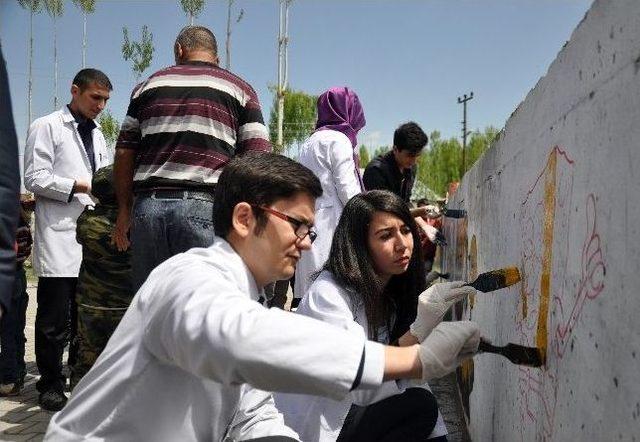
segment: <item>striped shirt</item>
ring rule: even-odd
[[[134,190],[164,186],[181,187],[201,187],[215,184],[225,164],[233,157],[249,151],[270,151],[271,147],[256,93],[250,85],[235,75],[210,63],[193,61],[158,71],[134,89],[126,116],[122,124],[116,148],[136,150],[134,181]]]

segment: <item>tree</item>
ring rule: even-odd
[[[45,0],[45,7],[48,14],[53,19],[53,43],[54,65],[54,109],[58,109],[58,69],[57,46],[57,19],[63,15],[64,9],[64,5],[63,0]]]
[[[143,24],[142,29],[142,37],[140,41],[130,41],[129,36],[128,29],[123,26],[123,37],[122,54],[125,61],[131,60],[133,64],[132,69],[136,78],[136,83],[138,82],[143,72],[150,66],[153,56],[154,49],[153,42],[153,35],[149,30],[147,26]]]
[[[359,162],[360,168],[366,168],[371,159],[370,156],[368,149],[365,145],[361,145],[359,149]]]
[[[107,143],[108,148],[113,151],[119,134],[120,129],[120,125],[116,118],[115,118],[107,108],[101,114],[98,120],[101,127],[101,131],[103,134]]]
[[[316,101],[318,97],[306,93],[301,91],[289,90],[284,90],[284,97],[283,143],[281,148],[274,146],[274,151],[281,153],[286,151],[291,148],[294,144],[303,142],[314,130],[317,117]],[[277,138],[277,95],[273,103],[270,114],[269,129],[271,141]]]
[[[189,18],[189,23],[192,27],[194,24],[194,18],[198,17],[202,11],[204,7],[205,0],[180,0],[181,7],[185,13]]]
[[[389,146],[378,146],[374,151],[372,158],[375,158],[386,153],[391,150],[391,147]]]
[[[95,10],[95,6],[96,0],[73,0],[73,3],[82,11],[83,17],[83,29],[82,52],[82,68],[84,69],[86,66],[86,56],[87,34],[87,15],[93,13]]]
[[[230,47],[231,35],[231,17],[232,7],[235,0],[228,0],[228,12],[227,21],[226,42],[225,46],[226,50],[225,69],[230,70],[231,64],[231,51]],[[240,22],[244,15],[244,9],[241,8],[239,13],[235,21],[236,24]]]
[[[442,195],[446,193],[449,183],[460,180],[460,166],[462,158],[462,147],[457,138],[451,138],[447,140],[442,140],[439,131],[435,131],[430,134],[430,148],[418,159],[418,173],[415,181]],[[498,133],[497,129],[492,126],[485,128],[484,132],[476,131],[472,133],[467,149],[467,162],[465,172],[470,169],[488,148]]]
[[[30,32],[29,55],[28,94],[28,126],[31,126],[32,116],[32,104],[33,82],[32,68],[33,60],[33,15],[42,11],[42,0],[18,0],[19,5],[30,12]]]

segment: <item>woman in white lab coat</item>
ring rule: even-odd
[[[361,334],[363,328],[368,338],[385,344],[412,345],[419,341],[409,333],[409,327],[415,318],[417,299],[426,286],[416,225],[406,204],[396,195],[387,191],[374,190],[354,196],[345,206],[336,229],[328,260],[299,305],[297,312]],[[426,384],[412,385],[403,381],[387,381],[375,390],[354,391],[341,402],[313,396],[276,394],[276,405],[285,417],[285,423],[298,432],[304,441],[335,441],[346,442],[374,440],[384,441],[445,440],[447,432],[438,410],[436,401]]]
[[[298,161],[311,170],[320,180],[324,194],[316,200],[315,215],[315,224],[318,236],[311,250],[303,252],[296,268],[294,294],[295,298],[302,298],[310,285],[310,277],[323,266],[328,257],[334,231],[343,208],[349,199],[363,190],[356,151],[357,143],[356,135],[366,124],[364,113],[357,95],[347,87],[334,87],[320,95],[317,102],[318,115],[315,132],[302,145]]]

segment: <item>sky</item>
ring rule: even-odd
[[[509,116],[546,71],[590,6],[591,0],[294,0],[290,6],[289,25],[289,87],[316,95],[333,86],[348,86],[357,92],[364,107],[367,123],[357,140],[371,149],[392,143],[394,128],[410,119],[419,123],[427,133],[437,129],[445,138],[461,136],[462,105],[457,103],[457,98],[473,90],[474,98],[468,102],[468,128],[474,130],[492,126],[502,128]],[[142,25],[147,25],[153,34],[155,52],[151,67],[144,72],[143,77],[174,62],[172,48],[177,32],[189,22],[177,0],[97,0],[95,13],[87,19],[87,66],[103,70],[115,85],[107,108],[120,122],[124,116],[135,79],[130,63],[122,60],[122,26],[128,27],[131,38],[140,39]],[[277,83],[278,0],[234,0],[234,15],[244,8],[243,20],[234,25],[231,40],[231,70],[249,82],[257,90],[266,122],[273,100],[269,87]],[[7,64],[15,123],[22,151],[28,123],[27,101],[28,69],[29,13],[14,0],[0,0],[0,41]],[[44,11],[34,17],[33,112],[35,118],[53,112],[53,21]],[[82,15],[71,1],[66,0],[64,16],[58,20],[59,103],[68,103],[71,80],[82,64]],[[207,0],[205,8],[195,23],[209,27],[217,36],[223,66],[227,10],[227,0]]]

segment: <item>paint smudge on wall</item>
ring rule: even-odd
[[[557,148],[552,150],[545,168],[544,195],[544,216],[543,221],[544,225],[542,235],[542,255],[540,283],[540,292],[536,338],[536,347],[540,350],[543,360],[546,360],[547,346],[547,328],[549,304],[549,300],[551,288],[551,279],[553,252],[553,241],[555,218],[556,194],[556,178],[557,156]]]
[[[458,383],[461,395],[462,403],[464,411],[467,417],[467,421],[470,422],[470,409],[469,402],[471,393],[473,389],[474,377],[474,362],[472,358],[469,358],[462,362],[462,363],[458,369]]]
[[[469,270],[467,280],[472,281],[476,279],[478,275],[477,250],[477,246],[476,235],[472,235],[472,236],[469,248],[469,260],[468,258],[469,266]],[[469,295],[469,305],[470,309],[473,309],[475,304],[475,295]]]

